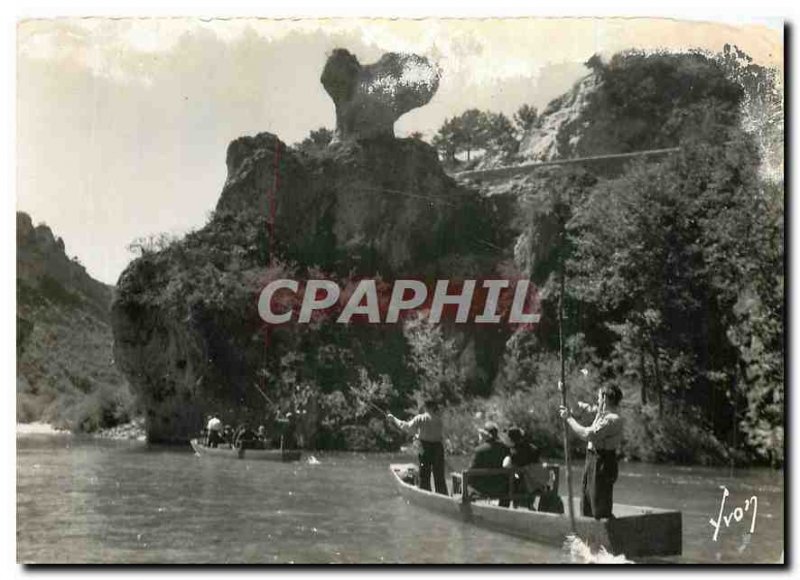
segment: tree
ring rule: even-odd
[[[460,401],[464,397],[465,383],[458,357],[459,354],[455,339],[446,337],[443,327],[439,324],[431,324],[425,315],[406,321],[402,329],[410,348],[410,366],[416,373],[419,379],[418,387],[413,394],[418,406],[428,397],[438,398],[447,403]]]
[[[515,136],[514,126],[504,114],[484,113],[482,121],[483,129],[483,135],[481,140],[488,153],[506,157],[513,155],[517,152],[519,144]]]
[[[513,117],[515,127],[519,135],[523,135],[532,129],[536,124],[538,120],[538,112],[536,108],[527,104],[523,104],[516,112]]]
[[[570,229],[577,250],[570,264],[573,284],[580,300],[596,306],[615,336],[613,357],[618,363],[617,372],[637,376],[641,382],[642,404],[654,393],[661,412],[690,414],[692,408],[700,410],[707,429],[725,441],[739,421],[752,448],[765,457],[782,461],[783,415],[782,237],[775,210],[770,210],[758,176],[757,147],[742,134],[731,131],[728,143],[712,144],[699,139],[687,141],[680,153],[657,164],[637,164],[619,178],[599,184],[571,220]],[[737,419],[738,398],[746,404],[746,411]]]
[[[506,116],[501,113],[483,112],[476,109],[470,109],[458,116],[446,120],[433,139],[432,143],[436,147],[444,161],[448,163],[455,163],[457,154],[466,153],[467,162],[472,159],[472,153],[477,150],[484,149],[487,153],[503,157],[507,157],[517,152],[518,148],[518,143],[513,125]]]
[[[456,159],[456,155],[459,149],[460,141],[459,124],[457,118],[446,119],[432,140],[432,145],[436,148],[445,163],[455,164]]]
[[[605,66],[599,53],[595,53],[583,64],[591,70],[596,73],[604,71]]]
[[[295,146],[299,151],[306,153],[311,153],[318,152],[326,148],[332,141],[334,134],[332,131],[324,127],[319,128],[311,131],[308,136],[300,143]]]
[[[744,96],[741,105],[742,127],[754,137],[759,146],[762,162],[762,174],[768,179],[775,181],[783,181],[784,125],[784,106],[783,79],[777,70],[760,66],[753,63],[751,58],[737,47],[726,44],[722,52],[712,57],[722,69],[727,77],[736,83],[742,88]]]
[[[471,109],[464,112],[458,119],[456,136],[462,150],[466,151],[467,161],[471,161],[471,153],[473,150],[483,148],[487,140],[485,128],[486,128],[486,114],[476,109]]]

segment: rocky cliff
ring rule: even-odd
[[[569,173],[578,179],[603,180],[620,175],[633,163],[659,161],[664,157],[660,154],[607,159],[603,156],[668,149],[694,141],[722,142],[728,138],[725,128],[739,125],[743,88],[729,79],[731,73],[718,58],[700,53],[648,53],[637,51],[627,51],[616,54],[606,63],[596,56],[587,61],[587,75],[576,82],[570,90],[550,102],[532,127],[521,138],[516,165],[561,160],[581,160],[576,163],[547,167],[508,178],[487,180],[465,179],[464,183],[477,187],[484,196],[517,199],[519,214],[528,214],[532,203],[544,207],[549,203],[551,184]],[[536,283],[543,283],[544,277],[535,276],[535,261],[547,262],[554,242],[547,233],[553,224],[540,224],[532,231],[530,220],[525,224],[519,220],[508,225],[520,233],[515,246],[515,262],[525,273],[533,274]],[[502,165],[499,156],[487,157],[479,169],[492,169]]]
[[[409,363],[409,342],[400,329],[368,325],[319,324],[265,328],[257,315],[257,296],[267,282],[278,277],[302,279],[326,277],[342,284],[360,277],[429,279],[492,276],[516,257],[516,267],[544,286],[557,260],[560,202],[551,195],[554,191],[588,191],[594,183],[624,169],[624,163],[610,163],[520,177],[496,183],[458,184],[445,174],[433,149],[419,140],[392,138],[394,116],[429,99],[436,83],[410,86],[412,98],[399,109],[387,105],[387,92],[369,89],[380,78],[399,82],[410,75],[388,64],[418,61],[395,57],[364,67],[344,51],[336,51],[322,79],[337,105],[337,142],[318,152],[298,153],[267,132],[237,139],[228,148],[226,160],[228,175],[213,216],[203,228],[158,251],[146,251],[122,273],[112,311],[116,359],[145,408],[150,440],[184,440],[201,427],[203,414],[214,410],[230,421],[265,421],[264,416],[301,407],[307,411],[302,429],[310,439],[323,432],[329,439],[362,420],[346,411],[356,403],[348,393],[352,385],[369,382],[374,391],[382,376],[392,379],[383,400],[401,410],[421,380]],[[591,72],[568,93],[551,104],[522,144],[525,161],[619,153],[674,145],[698,137],[721,140],[725,135],[707,135],[707,129],[735,123],[740,95],[718,65],[702,55],[650,55],[632,53],[615,56],[608,64],[590,60]],[[490,393],[508,333],[483,329],[446,330],[447,348],[471,395]],[[385,436],[376,425],[373,440]]]
[[[113,365],[110,307],[113,289],[91,278],[80,263],[67,257],[63,240],[55,236],[47,225],[34,226],[30,216],[20,211],[17,215],[17,418],[23,422],[41,420],[78,431],[90,431],[126,420],[131,400],[126,381]]]
[[[226,157],[228,175],[213,217],[205,227],[160,251],[146,253],[130,264],[120,278],[113,313],[116,358],[146,409],[148,435],[151,440],[184,440],[202,426],[202,414],[215,410],[231,421],[250,419],[261,422],[277,408],[285,412],[301,400],[309,410],[305,435],[313,438],[318,427],[326,425],[330,405],[338,405],[363,368],[372,376],[388,375],[400,393],[414,388],[415,377],[406,364],[407,347],[401,329],[364,325],[302,325],[265,329],[257,314],[257,295],[269,279],[281,276],[299,279],[326,277],[343,282],[366,276],[424,278],[491,275],[502,257],[496,248],[508,247],[510,239],[503,238],[501,209],[475,192],[458,186],[443,171],[433,148],[417,140],[386,137],[340,142],[315,155],[298,154],[270,133],[263,133],[231,142]],[[481,341],[496,340],[482,333],[459,333],[459,351],[464,360],[474,360],[470,375],[476,389],[489,385],[497,363],[483,360]]]

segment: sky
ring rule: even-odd
[[[334,126],[334,107],[318,80],[328,54],[337,46],[349,49],[366,65],[389,51],[414,51],[437,63],[443,74],[439,89],[429,104],[404,115],[394,127],[399,137],[418,130],[430,137],[445,119],[472,107],[511,115],[523,103],[541,109],[587,72],[582,63],[596,52],[606,57],[627,48],[681,50],[697,48],[718,52],[726,42],[738,45],[760,64],[783,68],[783,29],[779,26],[738,22],[715,23],[644,19],[557,19],[553,18],[392,20],[386,19],[271,20],[263,19],[135,18],[69,18],[25,21],[17,26],[17,210],[30,213],[35,223],[46,222],[65,242],[68,255],[77,257],[93,277],[112,285],[133,256],[126,247],[135,239],[164,232],[177,235],[203,226],[216,204],[226,176],[225,154],[228,143],[237,137],[269,130],[289,144],[302,140],[313,128]]]

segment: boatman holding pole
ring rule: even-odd
[[[420,474],[420,489],[430,490],[430,477],[433,473],[434,484],[436,493],[448,495],[445,477],[445,465],[443,439],[443,423],[439,411],[439,404],[435,399],[429,398],[424,403],[424,411],[408,421],[402,421],[390,413],[386,415],[396,426],[404,430],[415,431],[421,446],[421,450],[419,454]]]
[[[582,483],[583,490],[581,502],[582,515],[598,519],[612,517],[613,499],[613,487],[618,475],[617,450],[622,441],[623,427],[623,420],[619,413],[619,405],[623,394],[615,384],[599,389],[596,415],[590,426],[586,427],[581,425],[572,417],[569,409],[565,406],[560,406],[560,413],[574,433],[582,439],[588,441],[585,466]],[[579,403],[580,407],[585,410],[595,408]]]
[[[207,435],[207,439],[206,443],[207,447],[211,447],[216,448],[222,440],[221,434],[223,427],[221,420],[218,418],[216,413],[212,413],[208,418],[208,421],[206,427]]]

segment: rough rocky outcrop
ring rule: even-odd
[[[537,124],[525,133],[520,144],[519,155],[525,162],[554,160],[562,157],[566,154],[565,147],[574,147],[581,138],[580,126],[575,127],[575,123],[580,123],[581,116],[588,106],[590,97],[596,90],[600,81],[597,74],[589,74],[577,82],[568,92],[551,102],[545,110]]]
[[[343,49],[336,49],[329,58],[321,76],[321,82],[335,103],[336,123],[335,141],[383,136],[394,137],[394,122],[402,115],[429,102],[439,87],[439,72],[426,58],[411,54],[387,53],[374,64],[362,66],[354,55]]]
[[[31,217],[26,213],[17,211],[17,277],[18,283],[35,286],[42,284],[46,280],[51,280],[81,296],[89,307],[94,307],[98,315],[107,320],[112,294],[112,288],[90,277],[81,263],[66,256],[64,241],[60,237],[56,237],[47,225],[41,224],[34,227]]]
[[[113,288],[91,278],[80,263],[67,257],[63,240],[55,236],[49,227],[43,224],[35,226],[27,213],[17,212],[17,416],[19,421],[47,421],[60,427],[80,431],[89,431],[114,424],[118,420],[125,420],[126,404],[131,401],[125,379],[113,364],[112,337],[109,312]]]
[[[295,327],[273,329],[265,349],[264,329],[257,314],[257,295],[269,277],[327,277],[342,281],[365,276],[429,278],[490,275],[501,258],[496,249],[509,243],[498,235],[498,208],[472,191],[459,187],[443,172],[433,148],[415,139],[377,138],[334,144],[318,156],[298,155],[269,132],[234,140],[227,152],[228,176],[212,220],[203,228],[160,252],[146,254],[131,263],[119,280],[113,311],[115,356],[146,409],[148,437],[152,440],[185,440],[201,426],[203,413],[215,410],[237,421],[252,410],[262,422],[266,403],[253,385],[261,377],[285,374],[285,358],[308,357],[291,378],[261,385],[275,401],[286,395],[276,391],[288,383],[302,387],[312,381],[324,392],[347,389],[348,373],[361,367],[390,376],[401,387],[413,380],[404,361],[404,342],[401,330],[369,327],[311,330]],[[462,335],[460,348],[477,350],[464,360],[475,360],[472,379],[488,386],[496,369],[482,357],[486,332]],[[325,353],[336,352],[350,361],[346,366],[324,359]]]

